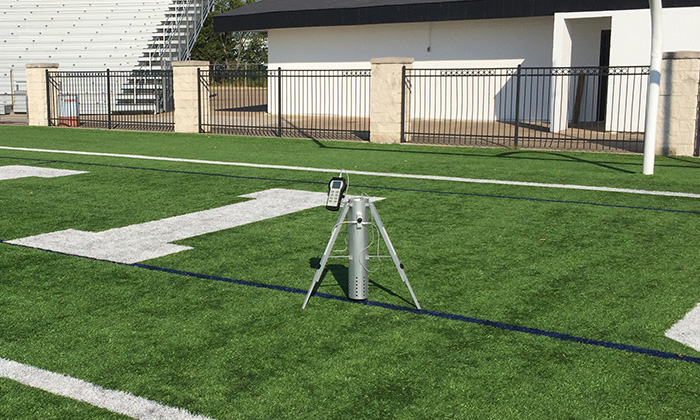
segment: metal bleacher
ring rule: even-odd
[[[26,83],[25,66],[29,63],[58,63],[61,71],[95,71],[108,69],[118,71],[168,69],[170,61],[187,60],[193,45],[204,21],[213,4],[212,0],[3,0],[0,3],[0,115],[10,112],[26,113]]]

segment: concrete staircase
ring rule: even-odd
[[[134,83],[123,87],[122,92],[116,95],[116,102],[113,108],[115,113],[154,113],[171,111],[174,104],[172,96],[172,79],[165,74],[157,71],[171,69],[170,63],[189,59],[191,51],[207,16],[213,6],[213,0],[172,0],[165,15],[165,19],[157,26],[150,43],[139,59],[135,74],[141,74],[140,78],[134,77]],[[149,75],[143,70],[156,71]]]

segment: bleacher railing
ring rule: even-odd
[[[149,52],[148,68],[153,70],[153,65],[157,62],[160,69],[168,69],[173,61],[181,61],[189,59],[192,49],[209,13],[214,5],[214,0],[182,0],[174,2],[175,12],[164,22],[163,31],[163,41],[154,44],[156,50]]]

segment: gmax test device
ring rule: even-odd
[[[333,211],[337,211],[340,209],[345,190],[347,189],[347,182],[344,178],[340,177],[333,177],[329,183],[329,189],[327,198],[326,203],[326,209]]]
[[[348,182],[341,175],[333,178],[328,183],[328,195],[326,201],[326,209],[333,211],[341,210],[317,269],[303,304],[301,308],[305,308],[317,285],[320,281],[329,258],[348,258],[348,288],[347,292],[349,300],[368,300],[369,288],[369,258],[391,258],[401,278],[407,287],[417,309],[421,309],[404,271],[404,267],[397,255],[376,208],[367,196],[351,196],[343,202],[344,194],[348,187]],[[381,236],[390,255],[369,255],[370,243],[370,228],[376,229]],[[335,243],[342,227],[347,227],[347,246],[348,256],[331,255]]]

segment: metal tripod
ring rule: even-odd
[[[343,205],[336,223],[332,231],[330,239],[327,245],[302,306],[304,309],[313,293],[315,287],[320,281],[329,257],[337,238],[344,220],[348,213],[349,205],[349,201],[346,201]],[[382,237],[397,270],[401,278],[406,285],[409,291],[417,309],[421,308],[404,271],[403,266],[398,257],[389,236],[373,203],[368,200],[368,207]],[[350,220],[346,223],[350,225],[355,224],[370,224],[367,222],[359,219],[357,220]],[[390,257],[388,256],[372,256],[375,257]],[[346,258],[351,256],[342,256]]]

